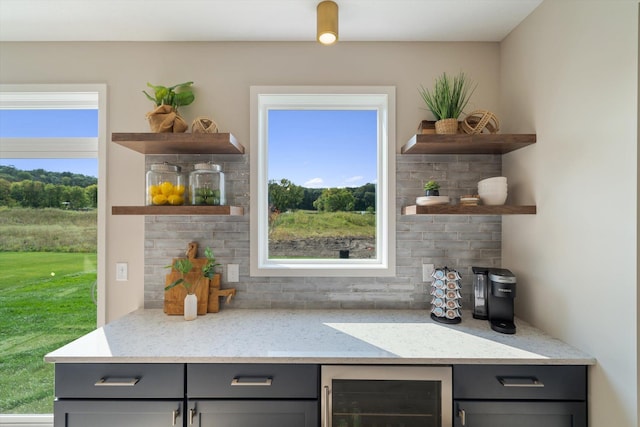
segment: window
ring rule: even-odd
[[[395,147],[395,89],[391,87],[251,87],[251,274],[255,276],[390,276],[395,274]],[[289,252],[277,246],[281,241],[274,229],[285,223],[315,221],[318,216],[329,217],[329,212],[340,211],[341,220],[368,224],[370,231],[363,230],[364,250],[354,250],[352,239],[339,239],[340,232],[353,233],[352,228],[322,234],[322,225],[311,224],[319,238],[301,236],[302,245],[292,244]],[[296,200],[282,200],[283,194]]]
[[[1,331],[12,345],[3,348],[5,374],[1,376],[4,393],[0,393],[3,412],[28,415],[0,414],[0,424],[33,425],[53,422],[50,415],[32,415],[51,413],[53,400],[53,366],[42,361],[43,355],[104,323],[105,304],[104,291],[104,252],[105,230],[106,87],[102,85],[0,85],[0,161],[4,174],[1,178],[0,199],[5,219],[3,247],[7,248],[0,258],[0,263],[11,268],[18,279],[3,291],[8,315],[2,318],[5,325],[13,325]],[[19,217],[23,209],[29,216],[27,221]],[[96,175],[100,183],[100,190],[95,183]]]

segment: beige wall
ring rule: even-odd
[[[511,217],[503,219],[503,264],[514,270],[518,278],[517,313],[539,327],[597,357],[598,365],[590,370],[590,426],[634,427],[638,425],[637,228],[638,200],[638,1],[575,1],[545,0],[540,7],[501,43],[501,108],[506,131],[537,131],[537,145],[503,157],[503,169],[511,184],[510,191],[519,202],[536,202],[539,214],[532,217]]]
[[[157,84],[173,84],[189,80],[195,81],[196,99],[194,104],[182,110],[189,123],[198,115],[213,117],[223,131],[231,131],[249,149],[249,85],[396,85],[397,112],[396,139],[401,146],[413,135],[420,120],[429,118],[417,90],[420,84],[430,87],[434,78],[443,71],[455,73],[464,69],[479,85],[473,99],[476,107],[496,110],[498,106],[499,48],[498,43],[341,43],[329,48],[313,43],[5,43],[0,45],[0,83],[106,83],[108,87],[108,132],[144,132],[148,129],[144,116],[151,106],[141,93],[148,81]],[[107,321],[113,320],[143,305],[144,222],[142,217],[111,216],[111,205],[143,204],[144,190],[144,157],[109,142],[107,165],[108,184],[106,274]],[[129,282],[115,282],[115,262],[129,262]]]

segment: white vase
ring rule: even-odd
[[[194,294],[187,294],[184,301],[184,320],[193,320],[197,318],[197,296]]]

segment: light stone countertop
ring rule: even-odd
[[[467,364],[592,365],[596,363],[594,358],[546,334],[523,321],[516,319],[517,331],[516,335],[506,335],[492,331],[487,321],[473,319],[470,312],[465,310],[461,324],[447,325],[432,321],[426,310],[259,310],[225,309],[218,313],[210,313],[193,321],[185,321],[182,316],[167,316],[160,310],[141,309],[94,331],[46,355],[46,362],[65,363],[305,363],[328,364]]]

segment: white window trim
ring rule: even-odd
[[[395,276],[395,90],[394,86],[251,86],[250,186],[251,190],[250,209],[250,270],[251,276],[299,276],[345,277]],[[377,259],[293,260],[280,260],[268,259],[268,216],[267,137],[266,120],[269,109],[376,109],[379,115],[378,180],[376,247]]]
[[[106,323],[106,246],[107,190],[106,168],[107,146],[107,88],[105,84],[0,84],[0,109],[98,109],[98,138],[63,138],[34,138],[0,138],[0,158],[81,158],[98,157],[98,176],[99,188],[98,192],[97,267],[97,327]],[[53,150],[46,143],[54,143],[57,147]]]

